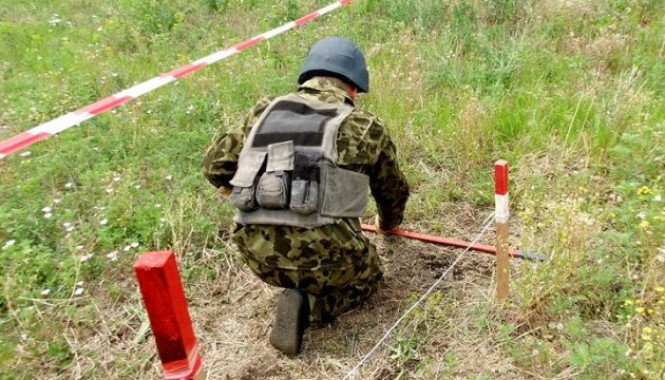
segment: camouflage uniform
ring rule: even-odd
[[[243,260],[253,272],[268,284],[280,287],[301,289],[309,295],[310,321],[326,321],[359,305],[376,290],[382,276],[381,265],[376,249],[362,233],[358,219],[337,219],[335,224],[312,228],[265,225],[238,225],[233,235]],[[370,113],[355,109],[340,126],[337,139],[338,165],[343,168],[367,174],[370,178],[370,187],[377,204],[382,228],[389,229],[401,223],[409,191],[408,185],[397,164],[395,148],[382,121]],[[229,183],[236,171],[238,158],[247,134],[272,100],[267,98],[259,101],[246,118],[243,125],[221,135],[208,151],[204,160],[204,174],[215,187],[232,187]],[[342,82],[332,78],[314,77],[301,85],[297,94],[303,98],[333,103],[354,104],[344,90]]]

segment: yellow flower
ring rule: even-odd
[[[644,220],[645,221],[642,221],[639,225],[640,228],[642,229],[646,229],[650,228],[651,225],[650,224],[648,221]]]
[[[655,291],[659,293],[661,293],[665,292],[665,288],[661,286],[659,286],[655,288]]]
[[[654,314],[654,310],[650,308],[648,310],[647,308],[647,313],[648,315],[652,315]]]
[[[637,307],[636,309],[635,307],[635,312],[637,312],[639,314],[644,314],[644,310],[645,311],[643,307]]]
[[[650,188],[646,186],[643,186],[637,190],[637,194],[640,195],[644,195],[651,194],[651,192],[652,192]]]
[[[649,341],[651,340],[651,336],[647,334],[642,334],[641,338],[643,338],[641,339],[645,341]]]
[[[628,299],[626,300],[625,300],[624,304],[628,306],[628,305],[632,305],[633,303],[633,301],[629,299]]]
[[[584,192],[582,191],[586,191],[585,190],[584,186],[580,186],[579,185],[578,190]]]
[[[644,327],[642,330],[643,332],[647,334],[651,334],[652,330],[650,327]]]

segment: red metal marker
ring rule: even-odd
[[[174,253],[170,251],[145,252],[137,260],[134,267],[157,347],[166,380],[181,380],[204,379],[200,354],[194,333]]]

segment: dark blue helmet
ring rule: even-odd
[[[303,83],[314,76],[329,76],[336,77],[356,86],[359,92],[369,92],[369,76],[365,59],[363,54],[357,45],[350,40],[338,37],[327,37],[317,42],[311,49],[302,66],[298,80],[299,85]]]

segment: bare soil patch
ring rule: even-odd
[[[200,342],[209,379],[331,379],[343,377],[417,298],[429,288],[453,262],[461,250],[442,247],[400,239],[372,236],[373,241],[379,246],[384,264],[385,280],[379,291],[363,307],[345,314],[331,324],[307,330],[304,352],[294,359],[282,355],[270,346],[267,339],[280,289],[267,286],[253,276],[248,269],[234,263],[218,283],[209,285],[208,294],[197,294],[192,306],[192,312]],[[490,293],[490,279],[494,262],[491,256],[471,252],[456,266],[439,287],[443,301],[456,305],[450,318],[455,319],[457,314],[464,319],[461,323],[475,323],[467,317],[470,306]],[[460,360],[454,369],[447,368],[445,363],[434,360],[430,370],[462,378],[485,372],[494,373],[491,363],[501,361],[500,356],[493,360],[487,356],[480,358],[467,354],[480,348],[490,356],[491,348],[481,342],[462,342],[453,337],[462,331],[457,326],[453,331],[440,331],[429,335],[435,338],[425,342],[419,349],[434,358],[458,351]],[[391,350],[384,345],[368,362],[354,378],[388,379],[396,377],[406,367],[419,367],[418,360],[408,363],[397,363],[391,357]],[[403,333],[399,329],[393,334],[398,336]],[[389,347],[395,335],[386,343]],[[196,300],[206,300],[204,305]]]

